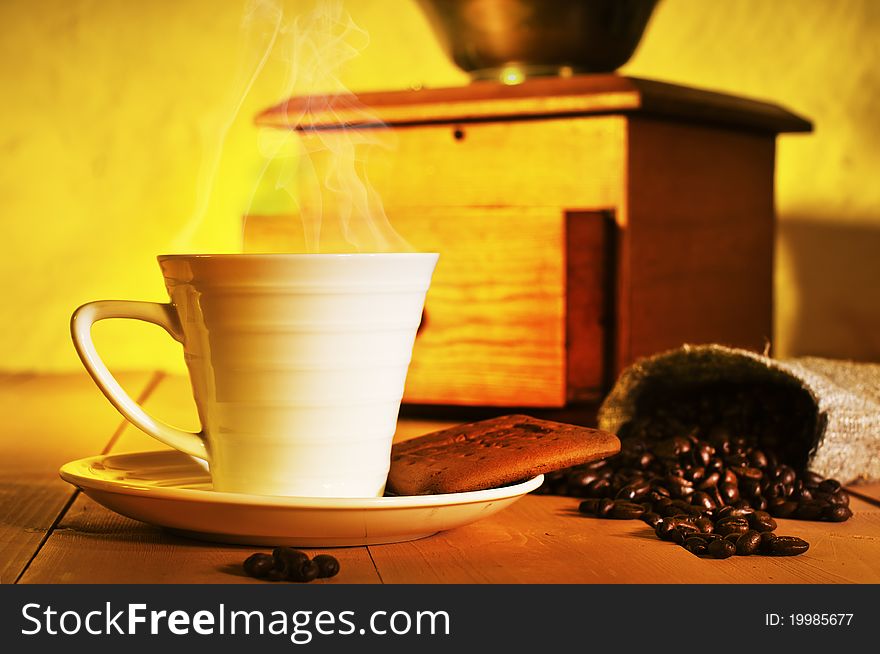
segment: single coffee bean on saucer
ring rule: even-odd
[[[331,555],[322,554],[316,556],[312,559],[315,564],[317,564],[319,572],[318,577],[321,578],[330,578],[338,574],[340,567],[339,561]]]
[[[254,553],[245,560],[242,567],[247,575],[257,578],[266,578],[274,565],[274,558],[270,555],[262,553]]]

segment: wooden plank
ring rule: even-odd
[[[95,386],[85,372],[62,375],[38,376],[4,376],[0,381],[0,414],[5,417],[4,437],[0,442],[0,494],[5,499],[0,508],[0,583],[12,583],[19,577],[74,494],[74,489],[59,478],[58,469],[64,462],[102,452],[124,420]],[[117,376],[120,382],[135,398],[142,394],[152,377],[151,373],[127,373]]]
[[[267,550],[251,546],[220,545],[174,536],[159,528],[118,515],[80,494],[22,577],[21,583],[261,583],[246,576],[241,572],[241,563],[251,552]],[[181,377],[164,378],[144,406],[157,417],[184,429],[197,429],[198,425],[189,380]],[[319,583],[374,583],[380,581],[366,547],[320,550],[335,555],[340,561],[342,571],[338,577]],[[167,447],[129,425],[113,448],[113,452],[155,450]],[[312,554],[318,550],[305,550]]]
[[[640,113],[775,132],[812,130],[809,122],[773,104],[730,95],[655,81],[609,74],[594,74],[569,77],[532,78],[518,85],[503,85],[493,81],[474,82],[466,86],[437,89],[406,90],[363,93],[356,98],[351,95],[312,96],[290,99],[256,116],[256,124],[280,127],[316,127],[406,125],[440,121],[454,122],[532,118],[565,115],[571,116],[605,113]]]
[[[576,513],[577,499],[529,495],[499,514],[479,522],[417,541],[368,548],[385,583],[877,583],[880,579],[880,513],[876,508],[853,499],[855,517],[841,524],[781,520],[778,533],[801,536],[812,544],[808,554],[790,558],[760,557],[736,557],[723,561],[696,558],[682,548],[658,540],[650,529],[639,521],[616,521],[587,518]]]
[[[418,250],[442,252],[426,301],[425,318],[416,342],[406,384],[406,403],[499,406],[564,406],[566,399],[565,303],[566,263],[564,258],[565,222],[562,212],[552,208],[465,207],[459,208],[434,208],[398,214],[401,226],[406,226],[407,236]],[[247,241],[260,252],[279,245],[301,251],[305,245],[294,240],[303,235],[292,218],[250,216],[247,222]],[[584,327],[578,334],[584,350],[601,352],[601,332]],[[288,225],[285,242],[278,237],[284,223]],[[341,238],[327,244],[332,251]]]

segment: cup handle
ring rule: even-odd
[[[183,342],[183,333],[173,305],[138,301],[98,301],[84,304],[75,311],[71,319],[71,333],[76,350],[86,369],[98,386],[108,399],[125,418],[149,435],[170,446],[187,454],[207,460],[208,454],[204,432],[193,433],[175,428],[151,417],[126,393],[110,372],[98,354],[91,338],[91,327],[97,321],[110,318],[127,318],[140,320],[155,324],[163,328],[178,342]]]

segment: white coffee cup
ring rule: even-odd
[[[389,467],[391,447],[410,358],[427,291],[439,255],[433,253],[372,254],[170,255],[158,257],[171,302],[101,301],[84,304],[72,315],[71,328],[74,344],[88,372],[113,405],[133,424],[166,444],[209,462],[214,490],[250,494],[314,497],[376,497],[383,493]],[[98,355],[91,338],[92,323],[107,318],[132,318],[158,324],[182,344],[202,427],[198,434],[179,430],[152,418],[120,387]]]

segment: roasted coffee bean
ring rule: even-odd
[[[258,578],[266,578],[273,567],[275,562],[273,556],[262,553],[254,553],[245,560],[243,564],[244,571],[250,576]]]
[[[699,555],[707,553],[708,545],[707,541],[702,538],[694,536],[690,536],[683,543],[684,548],[696,555]]]
[[[766,511],[769,505],[768,500],[765,498],[760,496],[752,499],[750,503],[752,508],[756,510]]]
[[[653,512],[645,512],[641,517],[642,521],[649,525],[649,526],[653,528],[657,526],[662,519],[662,515],[661,517],[660,514]]]
[[[848,520],[853,514],[851,510],[847,506],[839,505],[829,505],[824,511],[823,516],[825,519],[833,522],[842,522]]]
[[[691,501],[693,505],[704,509],[708,511],[715,509],[717,506],[714,500],[706,493],[702,491],[696,491],[691,497]]]
[[[768,464],[768,460],[766,455],[762,450],[754,449],[749,454],[749,461],[752,466],[761,469],[766,468]]]
[[[653,450],[656,456],[662,459],[676,459],[681,455],[690,452],[693,444],[687,437],[676,436],[671,438],[663,440],[655,444]]]
[[[764,532],[773,531],[777,528],[777,524],[773,517],[768,513],[764,511],[756,511],[748,517],[749,524],[751,528],[759,532]]]
[[[662,516],[669,517],[683,513],[683,509],[677,505],[671,504],[664,505],[662,508],[658,509]]]
[[[760,537],[759,552],[763,554],[767,554],[770,550],[770,542],[776,538],[776,534],[772,532],[762,532]]]
[[[832,494],[836,493],[841,490],[841,486],[840,482],[834,479],[825,479],[819,483],[817,488],[819,492],[827,493]]]
[[[675,498],[682,498],[689,497],[694,492],[693,483],[685,478],[671,475],[666,477],[666,485],[669,490],[672,497]]]
[[[717,486],[721,478],[719,471],[710,471],[696,485],[697,489],[705,491],[706,490]]]
[[[778,518],[788,518],[793,516],[798,509],[798,503],[793,501],[779,499],[777,502],[770,502],[768,509],[772,516]]]
[[[597,508],[596,515],[599,517],[608,518],[615,505],[614,501],[608,498],[604,498],[599,501]]]
[[[715,527],[715,532],[723,536],[727,536],[728,534],[737,533],[741,534],[746,532],[749,528],[748,522],[745,518],[735,517],[729,517],[716,522]]]
[[[787,465],[778,465],[773,472],[773,477],[785,485],[790,485],[796,480],[796,474],[794,469]]]
[[[793,556],[802,554],[809,549],[809,543],[802,539],[792,536],[777,536],[768,542],[767,553],[773,556]]]
[[[566,495],[574,497],[585,497],[589,494],[588,485],[600,477],[594,470],[583,470],[571,473],[567,478],[566,483]]]
[[[278,547],[273,550],[273,557],[276,563],[276,567],[281,567],[280,563],[289,570],[309,560],[308,554],[290,547]]]
[[[314,557],[312,560],[318,567],[318,578],[330,578],[338,574],[340,567],[339,561],[331,555],[322,554]]]
[[[695,451],[695,458],[701,465],[705,467],[709,465],[715,452],[714,448],[709,443],[701,442],[697,444]]]
[[[622,459],[629,460],[636,459],[642,455],[647,449],[646,443],[644,440],[635,438],[622,438],[619,456]]]
[[[738,532],[733,532],[727,534],[723,536],[724,539],[731,542],[735,545],[742,533]]]
[[[610,513],[610,517],[616,519],[634,519],[638,518],[645,513],[645,509],[640,505],[625,501],[618,500],[615,503]]]
[[[676,542],[683,542],[682,534],[676,528],[673,524],[663,520],[655,527],[655,534],[662,540]]]
[[[306,583],[312,581],[318,577],[320,573],[320,567],[318,563],[313,560],[307,560],[289,569],[287,578],[291,581]]]
[[[714,524],[712,520],[708,518],[704,517],[699,518],[695,519],[694,524],[698,529],[700,533],[705,534],[711,534],[714,530]]]
[[[758,468],[746,466],[741,466],[733,469],[734,474],[741,480],[746,479],[757,481],[760,481],[763,476],[763,472]]]
[[[770,484],[764,489],[762,494],[770,499],[785,498],[790,495],[789,489],[781,482],[775,482]]]
[[[732,542],[725,540],[716,540],[708,545],[707,550],[708,554],[714,558],[719,559],[724,559],[728,558],[736,553],[736,546]]]
[[[717,520],[723,520],[730,517],[747,518],[755,511],[750,507],[739,507],[730,506],[721,508],[716,515]]]
[[[755,479],[741,479],[739,483],[739,487],[741,495],[748,498],[752,498],[752,499],[761,495],[760,481]]]
[[[725,504],[729,504],[737,501],[740,499],[740,495],[738,487],[735,483],[723,483],[718,487]]]
[[[599,498],[600,497],[605,497],[611,490],[611,482],[604,478],[600,478],[589,483],[586,488],[586,492],[589,497]]]
[[[828,496],[828,502],[835,505],[848,506],[849,504],[849,494],[842,490]]]
[[[645,480],[640,480],[623,486],[616,494],[615,499],[632,501],[641,499],[647,496],[650,490],[650,486]]]
[[[285,567],[278,567],[276,563],[276,567],[274,567],[269,571],[265,577],[268,580],[274,582],[284,581],[288,579],[289,570]]]
[[[599,500],[594,498],[584,500],[579,504],[578,509],[579,512],[588,515],[595,516],[598,508]]]
[[[736,542],[736,553],[741,556],[754,554],[758,552],[761,541],[761,536],[759,532],[754,530],[749,530],[739,536]]]
[[[831,506],[829,503],[816,500],[810,500],[799,503],[796,510],[795,515],[798,519],[807,520],[817,520],[822,517],[826,507]]]

